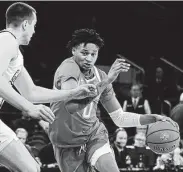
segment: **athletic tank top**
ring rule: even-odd
[[[18,53],[17,57],[16,57],[12,59],[11,60],[9,64],[7,69],[4,71],[3,75],[12,86],[14,83],[14,82],[20,73],[23,66],[23,56],[19,49],[18,48]],[[6,32],[10,33],[16,40],[16,37],[10,32],[6,30],[2,30],[4,31],[0,31],[0,35],[1,34],[5,32]],[[4,102],[3,98],[0,97],[0,108],[1,108]]]

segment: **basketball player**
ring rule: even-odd
[[[91,29],[81,29],[75,31],[70,42],[68,43],[68,47],[71,51],[73,56],[64,60],[55,73],[54,82],[54,88],[60,90],[67,90],[75,88],[79,85],[90,83],[95,84],[97,88],[97,96],[94,98],[86,98],[82,100],[74,100],[62,102],[52,103],[51,108],[55,115],[55,121],[50,125],[49,132],[49,136],[54,148],[55,156],[61,172],[86,172],[90,167],[100,172],[119,172],[119,170],[109,145],[108,137],[108,133],[103,123],[99,122],[99,120],[96,116],[97,104],[100,101],[103,105],[116,125],[120,127],[135,127],[156,122],[158,120],[162,120],[164,117],[157,115],[143,115],[127,112],[123,112],[121,106],[116,98],[111,84],[117,77],[120,72],[127,72],[130,66],[122,59],[116,59],[109,72],[108,76],[94,65],[98,57],[99,50],[103,45],[104,43],[102,39],[96,31]]]
[[[78,98],[82,98],[89,95],[92,96],[90,93],[90,89],[96,88],[90,84],[68,91],[64,90],[51,90],[34,85],[34,84],[23,64],[23,57],[19,49],[19,45],[28,45],[35,31],[35,26],[37,21],[35,9],[28,5],[24,3],[19,2],[13,4],[7,9],[6,16],[6,29],[0,32],[0,100],[0,105],[2,105],[4,100],[6,101],[29,116],[38,119],[42,119],[50,123],[54,122],[54,115],[51,110],[47,107],[43,105],[34,105],[31,103],[47,103],[57,101],[62,101],[67,99]],[[16,136],[14,132],[9,128],[0,120],[0,164],[4,165],[10,169],[17,172],[39,172],[39,167],[28,151],[21,142]],[[20,93],[17,92],[10,86],[14,84]]]

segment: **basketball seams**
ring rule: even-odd
[[[149,144],[147,143],[154,144],[164,144],[173,142],[178,140],[179,139],[181,138],[179,137],[174,140],[166,142],[160,143],[148,142],[145,143]]]
[[[173,151],[177,147],[178,147],[180,139],[180,132],[179,132],[177,127],[174,126],[171,122],[167,121],[159,121],[147,129],[146,134],[146,143],[150,148],[152,151],[158,154],[168,153]]]
[[[175,130],[169,129],[160,129],[162,130],[158,130],[153,132],[148,135],[146,135],[146,138],[155,133],[161,131],[166,131],[164,130],[168,131],[172,131],[175,132],[179,134],[179,132]]]

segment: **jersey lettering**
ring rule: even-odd
[[[92,102],[85,108],[84,109],[82,116],[84,119],[89,119],[91,115],[91,113],[94,103]]]

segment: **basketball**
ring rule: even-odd
[[[180,135],[177,127],[172,124],[171,122],[167,121],[159,121],[155,123],[150,125],[148,128],[146,138],[147,136],[147,144],[153,152],[157,153],[158,154],[170,153],[171,152],[176,148],[179,146],[180,139]]]

